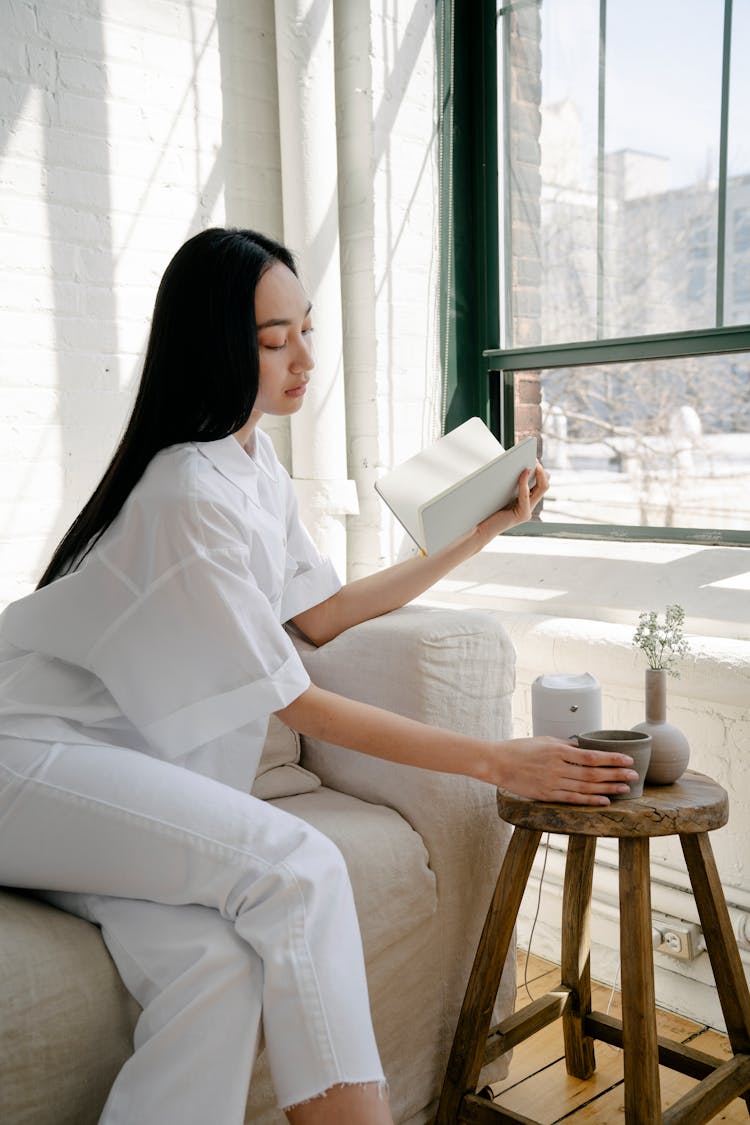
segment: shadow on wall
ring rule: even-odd
[[[230,152],[227,206],[233,222],[246,217],[247,185],[242,183],[242,164],[254,159],[243,139],[241,114],[248,83],[231,49],[243,10],[238,0],[220,1],[215,17],[185,5],[168,42],[156,16],[147,29],[117,24],[96,0],[77,13],[67,4],[48,1],[10,6],[4,17],[4,36],[13,56],[14,82],[6,84],[0,114],[0,160],[7,160],[19,219],[14,220],[7,272],[19,282],[11,306],[30,326],[13,355],[15,372],[6,412],[17,464],[9,522],[10,538],[27,546],[20,566],[34,583],[61,536],[95,486],[117,443],[140,372],[150,315],[159,278],[170,257],[185,238],[205,226],[224,221],[225,151]],[[274,68],[267,127],[278,150],[272,6],[269,2],[271,38],[260,49]],[[212,99],[219,84],[227,118],[218,124]],[[267,173],[278,183],[278,151]],[[227,59],[216,66],[217,40]]]
[[[18,154],[38,162],[40,202],[45,206],[46,231],[33,221],[17,230],[19,248],[27,246],[34,261],[7,262],[9,273],[17,275],[23,292],[23,271],[36,268],[48,282],[48,295],[32,294],[35,317],[46,317],[52,330],[46,341],[54,354],[56,394],[43,393],[54,384],[52,368],[34,352],[28,357],[19,414],[19,451],[26,468],[18,483],[10,527],[14,529],[22,506],[38,496],[38,485],[31,479],[38,465],[56,459],[61,466],[60,515],[53,525],[37,566],[41,570],[66,521],[67,499],[77,467],[90,461],[98,442],[89,425],[91,395],[118,383],[118,345],[113,288],[108,120],[102,25],[96,16],[62,18],[53,4],[11,5],[4,15],[6,41],[23,44],[24,56],[11,105],[6,99],[0,121],[0,158],[5,158],[23,128],[39,136],[38,150]],[[75,74],[74,55],[86,57],[85,82],[93,96],[83,97]],[[46,338],[41,325],[30,343]],[[85,346],[80,341],[91,330]]]
[[[413,204],[423,190],[422,179],[432,172],[436,157],[437,127],[433,119],[429,145],[424,145],[424,158],[418,170],[411,175],[413,187],[408,198],[403,199],[403,169],[399,167],[398,147],[406,139],[400,131],[398,118],[427,38],[434,36],[435,4],[416,3],[400,38],[396,43],[391,21],[382,20],[380,50],[386,71],[384,93],[374,115],[373,132],[374,166],[382,168],[387,235],[388,268],[376,282],[376,298],[387,311],[387,328],[388,354],[384,357],[389,373],[389,433],[394,436],[402,426],[399,402],[403,388],[398,385],[399,359],[398,341],[405,328],[393,318],[399,304],[399,295],[393,288],[394,275],[405,263],[399,252],[409,254],[401,246],[413,217]],[[416,442],[413,453],[440,436],[441,411],[438,403],[440,378],[431,382],[433,393],[423,397],[420,432],[414,435]],[[403,458],[391,440],[390,463],[394,464]],[[428,291],[424,296],[428,308],[434,303]],[[434,232],[429,231],[435,253]],[[439,368],[439,360],[436,354],[434,359]],[[401,221],[393,221],[400,215]]]

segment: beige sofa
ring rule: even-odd
[[[362,928],[375,1029],[389,1083],[395,1121],[417,1125],[431,1120],[473,952],[509,832],[497,818],[494,788],[468,779],[389,764],[324,744],[296,738],[274,720],[255,791],[317,826],[335,840],[347,858]],[[129,1052],[138,1008],[122,987],[96,928],[18,891],[0,891],[0,1121],[5,1125],[87,1125],[96,1121],[114,1076]],[[490,738],[510,735],[514,653],[503,627],[481,613],[410,607],[352,629],[321,649],[297,642],[314,683],[389,708],[423,721]],[[275,1125],[285,1120],[276,1105],[262,1050],[253,1073],[246,1121]],[[514,1004],[515,974],[509,966],[498,999],[498,1011],[506,1015]],[[502,1058],[487,1077],[504,1074]],[[220,1026],[216,1028],[216,1052],[222,1049]]]

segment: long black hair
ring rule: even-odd
[[[258,392],[259,366],[254,292],[263,273],[277,261],[297,273],[292,254],[277,241],[250,230],[210,228],[191,238],[178,250],[165,271],[158,290],[141,380],[132,413],[121,441],[96,490],[57,546],[38,588],[75,568],[114,520],[155,454],[170,445],[191,440],[209,441],[224,438],[240,429],[248,420]]]

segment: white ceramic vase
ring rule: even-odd
[[[646,784],[659,785],[671,784],[679,778],[687,767],[691,750],[686,737],[677,727],[666,721],[666,669],[647,669],[645,673],[645,701],[646,719],[632,728],[650,734],[652,741],[651,759],[646,777]]]

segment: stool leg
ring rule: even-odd
[[[750,1054],[750,996],[708,834],[702,833],[679,835],[693,892],[698,909],[707,949],[733,1053]],[[750,1093],[745,1093],[744,1097],[750,1109]]]
[[[591,1010],[590,955],[590,920],[592,887],[596,841],[595,837],[573,836],[568,838],[563,898],[561,948],[561,983],[574,991],[571,1000],[563,1015],[563,1027],[567,1070],[569,1074],[582,1079],[590,1078],[595,1068],[594,1040],[583,1033],[584,1020]]]
[[[662,1121],[659,1074],[654,981],[648,837],[620,838],[619,847],[620,948],[622,984],[622,1008],[625,1114],[626,1125],[650,1125]]]
[[[481,1068],[496,994],[515,926],[518,912],[542,832],[516,827],[507,850],[498,878],[483,929],[461,1009],[434,1125],[453,1125],[457,1122],[462,1099],[467,1092],[474,1093]]]

